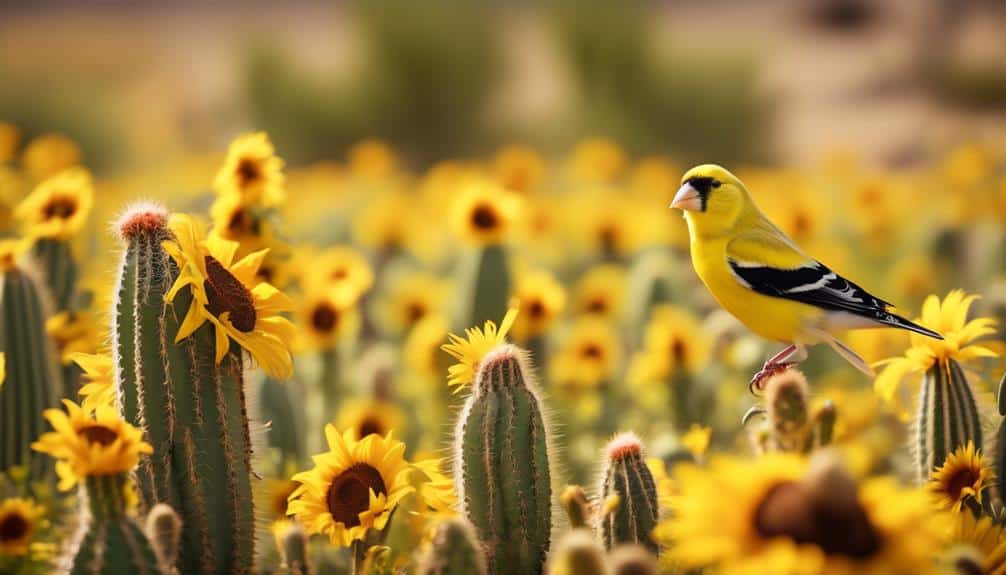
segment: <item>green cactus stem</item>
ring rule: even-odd
[[[51,294],[56,312],[70,310],[74,304],[75,290],[78,274],[78,270],[73,256],[71,243],[67,240],[42,238],[35,242],[33,249],[33,255],[43,271],[47,287]]]
[[[486,355],[475,379],[473,393],[467,400],[458,421],[455,438],[456,460],[456,481],[466,515],[475,527],[486,552],[489,573],[495,575],[532,575],[541,573],[550,544],[551,526],[551,483],[549,431],[525,353],[512,345],[501,345]]]
[[[505,247],[498,245],[490,245],[470,254],[468,259],[463,262],[460,274],[462,291],[458,300],[462,306],[457,318],[462,326],[481,326],[486,321],[503,317],[507,311],[511,288],[511,280]]]
[[[273,448],[279,455],[278,469],[285,470],[288,463],[295,467],[299,466],[304,457],[304,449],[298,414],[298,409],[291,394],[290,383],[285,384],[271,377],[264,377],[258,386],[258,412],[257,419],[269,424],[267,438],[269,447]]]
[[[659,518],[659,511],[655,481],[645,462],[642,442],[633,432],[619,434],[611,440],[605,450],[605,464],[601,474],[600,499],[606,502],[616,497],[618,502],[613,509],[608,509],[599,519],[598,531],[606,548],[610,550],[618,545],[634,543],[643,545],[656,553],[657,547],[651,536]]]
[[[432,540],[419,562],[417,575],[486,575],[487,569],[484,554],[471,524],[461,518],[451,518],[443,521],[436,526]]]
[[[939,360],[925,372],[920,386],[919,409],[915,424],[916,465],[919,482],[927,481],[931,471],[943,465],[947,456],[955,450],[971,441],[977,446],[983,445],[978,405],[974,393],[960,365],[953,358]]]

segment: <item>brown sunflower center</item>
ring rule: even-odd
[[[227,226],[228,230],[234,235],[240,235],[247,234],[253,231],[254,219],[245,209],[237,209],[229,218]]]
[[[687,356],[687,344],[681,339],[676,337],[673,341],[670,350],[671,356],[676,364],[680,364],[684,362]]]
[[[527,306],[527,315],[533,320],[541,320],[546,314],[546,309],[544,303],[539,299],[534,299],[529,302]]]
[[[243,333],[248,333],[254,330],[257,318],[257,314],[251,293],[225,266],[212,256],[206,255],[205,262],[207,276],[204,282],[204,287],[207,297],[207,308],[213,315],[220,317],[224,312],[229,312],[229,319],[234,328]]]
[[[600,244],[602,250],[606,252],[613,252],[617,250],[619,242],[619,230],[613,225],[603,225],[598,231],[598,237]]]
[[[422,319],[426,315],[427,311],[425,305],[421,302],[415,301],[410,303],[409,303],[406,309],[406,316],[408,325],[413,325]]]
[[[602,314],[606,312],[608,308],[608,301],[604,298],[599,296],[589,299],[586,305],[586,310],[590,313],[597,313]]]
[[[277,486],[272,499],[272,510],[275,517],[286,517],[289,497],[295,489],[297,484],[293,482],[286,482],[281,486]]]
[[[379,471],[370,465],[363,463],[358,463],[344,471],[334,478],[329,488],[327,496],[327,504],[330,512],[334,519],[348,527],[354,527],[360,525],[359,514],[369,509],[370,501],[370,490],[377,495],[387,495],[386,487]]]
[[[335,280],[342,280],[349,276],[349,271],[346,267],[340,266],[333,269],[331,274],[331,278]]]
[[[66,197],[57,197],[50,200],[42,209],[44,220],[59,219],[67,219],[73,216],[77,210],[77,203],[74,199]]]
[[[23,538],[27,535],[30,525],[26,518],[17,513],[12,513],[0,520],[0,541],[7,542],[17,541]]]
[[[594,343],[587,343],[581,350],[581,355],[585,358],[593,360],[598,360],[602,358],[604,354],[602,348],[598,345]]]
[[[958,470],[946,481],[945,488],[947,495],[954,500],[960,500],[962,491],[966,488],[973,487],[979,483],[980,477],[976,470],[969,467],[965,467]]]
[[[89,444],[98,444],[104,446],[112,445],[119,436],[114,430],[102,425],[94,424],[83,427],[77,433],[84,438]]]
[[[240,186],[245,187],[253,184],[260,179],[262,174],[259,163],[254,160],[246,157],[239,162],[236,172]]]
[[[770,490],[756,510],[754,519],[756,529],[763,538],[786,537],[799,544],[813,544],[829,555],[840,555],[858,559],[870,557],[879,550],[881,542],[864,509],[855,497],[851,499],[837,496],[831,501],[826,497],[815,498],[810,495],[805,487],[795,482],[785,482],[777,485]]]
[[[385,434],[384,426],[377,418],[368,416],[358,423],[358,434],[361,439],[373,434],[381,436]]]
[[[311,314],[311,325],[317,331],[323,333],[328,333],[334,330],[338,322],[339,316],[337,310],[328,304],[322,303],[315,307]]]
[[[495,229],[500,223],[498,215],[491,205],[485,204],[479,204],[474,207],[471,214],[471,222],[474,227],[480,230],[487,231]]]

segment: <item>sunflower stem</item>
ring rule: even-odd
[[[352,555],[352,571],[353,575],[364,575],[366,571],[366,554],[368,546],[363,540],[354,540],[351,545]]]

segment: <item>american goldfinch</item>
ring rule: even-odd
[[[751,389],[759,388],[762,379],[806,359],[808,346],[825,342],[860,371],[872,376],[873,372],[863,359],[836,338],[834,333],[855,328],[897,327],[939,339],[941,335],[888,311],[891,304],[874,296],[807,255],[759,210],[742,182],[725,168],[707,163],[693,168],[682,177],[682,184],[669,207],[682,209],[689,228],[691,257],[696,272],[718,302],[750,329],[762,337],[790,344],[785,349],[768,360],[751,381]]]

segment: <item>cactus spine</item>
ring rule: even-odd
[[[600,499],[606,502],[616,497],[618,503],[599,518],[599,531],[605,546],[609,550],[618,545],[638,542],[656,553],[657,545],[650,536],[657,523],[659,511],[655,481],[643,458],[643,445],[637,436],[631,432],[621,434],[612,439],[606,449],[605,465],[601,476]]]
[[[974,393],[960,365],[953,358],[945,358],[934,363],[923,376],[920,389],[919,408],[916,423],[916,463],[919,480],[924,482],[928,479],[931,471],[943,465],[945,458],[956,449],[971,441],[977,446],[983,445],[978,408]]]
[[[48,466],[48,459],[32,454],[28,446],[47,428],[42,413],[44,409],[58,405],[57,396],[62,386],[53,347],[45,332],[45,302],[43,289],[33,275],[23,268],[13,266],[0,268],[0,347],[6,358],[6,378],[0,390],[0,472],[12,467],[30,464],[34,475],[38,478]]]
[[[549,434],[540,398],[532,381],[527,357],[513,345],[501,345],[484,358],[475,379],[473,393],[467,400],[459,419],[456,434],[456,479],[465,513],[476,529],[487,554],[489,573],[503,575],[515,574],[530,575],[541,573],[550,542],[551,522],[551,483]]]
[[[428,548],[418,564],[417,575],[485,575],[487,571],[485,559],[472,527],[468,522],[461,518],[452,518],[438,524]]]
[[[193,297],[186,288],[169,304],[163,299],[179,271],[161,245],[170,238],[166,213],[158,207],[144,206],[126,215],[119,226],[125,246],[115,305],[115,350],[120,405],[127,421],[143,429],[147,440],[154,446],[154,456],[142,459],[136,477],[143,502],[148,506],[162,501],[178,511],[183,523],[182,541],[177,564],[180,573],[195,574],[249,573],[253,563],[254,533],[251,485],[251,453],[241,358],[233,348],[220,364],[214,362],[214,337],[209,322],[183,341],[174,344],[175,336]]]
[[[72,561],[70,575],[117,575],[127,573],[139,575],[163,574],[158,557],[143,530],[133,518],[128,515],[125,492],[129,489],[127,473],[87,476],[84,490],[90,511],[91,521]]]

